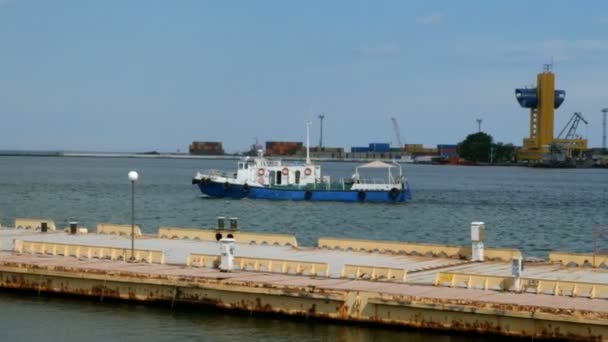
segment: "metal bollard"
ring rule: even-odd
[[[75,235],[77,232],[77,228],[78,222],[71,222],[69,223],[70,229],[70,234]]]
[[[230,229],[234,231],[238,230],[238,218],[234,217],[233,217],[231,218],[230,219]]]
[[[221,272],[229,272],[233,271],[234,267],[234,253],[235,249],[234,245],[235,241],[233,238],[224,238],[219,241],[220,243],[220,263],[219,268]]]
[[[471,222],[471,232],[472,250],[471,261],[484,261],[484,252],[485,230],[485,226],[484,222]]]
[[[512,258],[512,266],[511,271],[512,275],[514,278],[514,289],[517,293],[521,291],[521,277],[523,272],[524,266],[522,257]]]
[[[48,227],[47,222],[41,222],[41,231],[42,233],[46,233],[48,231]]]
[[[225,217],[221,216],[217,218],[217,230],[223,230],[225,227]]]

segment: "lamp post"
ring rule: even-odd
[[[128,175],[128,177],[131,182],[131,256],[130,261],[134,261],[135,260],[134,253],[134,226],[135,204],[134,200],[135,190],[135,183],[138,179],[138,173],[135,171],[130,171]]]

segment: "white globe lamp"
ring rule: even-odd
[[[128,175],[129,180],[132,182],[134,182],[138,180],[138,173],[135,171],[130,171]]]

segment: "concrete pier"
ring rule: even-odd
[[[509,256],[517,256],[520,251],[504,249],[488,250],[495,257],[493,261],[472,262],[466,258],[467,246],[450,246],[391,242],[384,242],[345,240],[342,249],[310,247],[296,247],[295,237],[222,231],[245,243],[236,245],[235,272],[221,272],[213,266],[220,249],[213,230],[197,230],[197,239],[189,239],[185,229],[179,239],[170,239],[161,228],[158,235],[142,235],[134,240],[139,262],[126,262],[129,256],[130,236],[120,235],[121,229],[117,225],[113,235],[91,233],[69,234],[59,230],[42,233],[34,227],[28,229],[0,228],[0,287],[93,297],[102,300],[108,298],[144,302],[165,302],[172,307],[181,303],[208,305],[256,313],[267,313],[358,322],[526,337],[589,340],[608,340],[608,283],[607,256],[595,256],[592,267],[567,267],[574,260],[586,260],[584,255],[554,254],[559,260],[528,263],[519,282],[520,289],[515,292]],[[364,245],[377,252],[362,252]],[[325,237],[318,245],[331,240]]]

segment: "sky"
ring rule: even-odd
[[[602,146],[602,108],[608,107],[608,1],[528,1],[359,1],[355,0],[309,1],[97,0],[0,0],[0,150],[158,151],[167,152],[185,151],[193,140],[223,141],[228,153],[246,150],[255,141],[306,140],[305,121],[311,121],[311,144],[319,144],[319,114],[324,113],[324,146],[365,146],[371,142],[397,143],[390,117],[397,118],[402,143],[432,145],[457,143],[478,130],[476,118],[482,118],[482,130],[492,135],[495,141],[520,145],[529,132],[529,113],[515,102],[514,88],[533,85],[544,64],[553,62],[557,88],[566,90],[566,100],[555,117],[557,135],[575,111],[581,112],[590,125],[578,127],[592,148]]]

